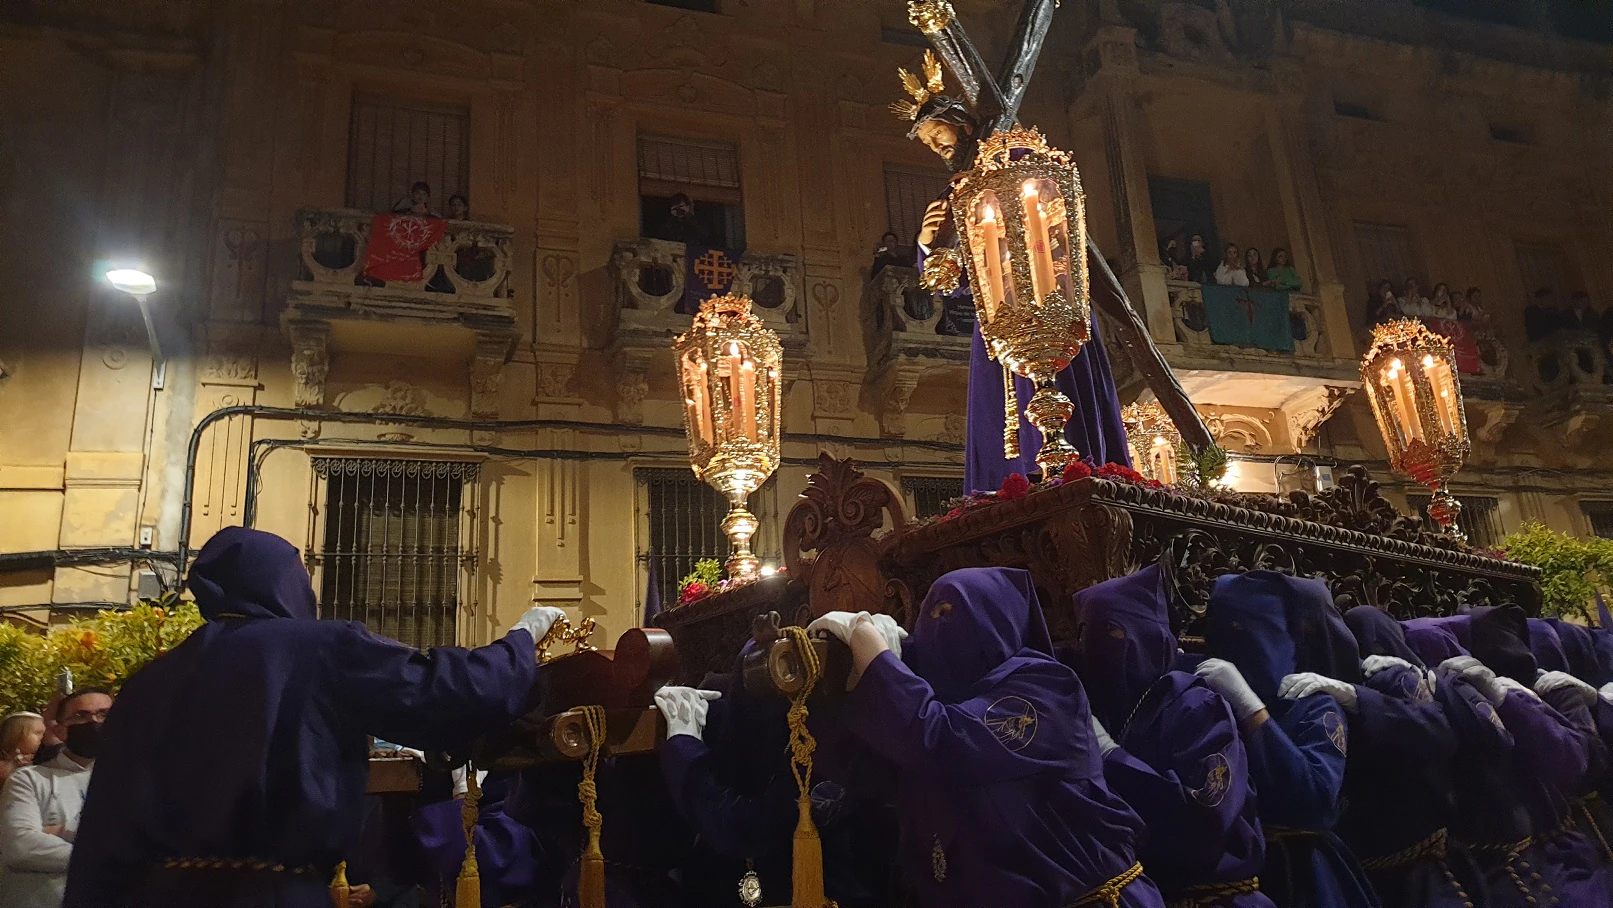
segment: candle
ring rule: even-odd
[[[740,391],[740,379],[743,356],[738,342],[730,342],[727,349],[728,409],[729,415],[727,437],[731,440],[743,431],[743,420],[741,414],[742,395]]]
[[[705,373],[708,367],[703,360],[698,365],[698,374],[691,367],[695,364],[686,360],[685,368],[686,384],[689,394],[686,398],[686,404],[690,410],[690,418],[701,440],[709,445],[713,440],[713,433]]]
[[[755,364],[748,358],[741,362],[739,388],[739,414],[740,426],[746,438],[753,442],[757,440],[755,383],[756,379]]]
[[[1004,301],[1005,295],[1001,256],[1001,241],[1002,235],[1001,224],[997,221],[995,208],[988,203],[984,207],[980,227],[980,233],[984,247],[985,268],[987,273],[986,312],[986,321],[991,322],[995,319],[997,307]]]
[[[1023,205],[1026,229],[1026,240],[1031,261],[1034,299],[1038,303],[1055,288],[1051,256],[1051,246],[1047,222],[1047,211],[1042,202],[1036,182],[1032,180],[1025,183],[1023,189]]]

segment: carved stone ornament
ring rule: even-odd
[[[848,382],[824,380],[814,380],[814,412],[816,416],[831,417],[842,417],[852,413],[855,401],[855,386]]]
[[[538,364],[537,379],[539,396],[543,398],[562,399],[575,397],[576,365],[571,363],[544,362]]]
[[[394,380],[386,384],[381,401],[371,408],[371,413],[410,416],[431,416],[426,405],[424,391],[404,381]]]

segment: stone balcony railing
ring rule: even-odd
[[[872,314],[872,341],[870,345],[871,381],[879,405],[882,434],[891,437],[904,437],[907,431],[906,412],[911,396],[921,381],[940,379],[966,383],[974,315],[973,302],[967,297],[953,301],[920,287],[916,268],[887,265],[871,278],[865,292],[871,297],[865,310]]]
[[[1177,341],[1188,348],[1204,348],[1217,346],[1212,339],[1203,301],[1202,285],[1195,281],[1167,281],[1172,316]],[[1315,358],[1329,356],[1324,340],[1324,319],[1321,300],[1316,296],[1300,293],[1289,293],[1290,318],[1293,333],[1296,357]]]
[[[469,221],[448,221],[443,237],[424,251],[423,275],[419,280],[378,282],[363,276],[374,213],[350,209],[307,209],[298,213],[301,270],[293,289],[299,304],[350,309],[355,315],[433,320],[476,320],[483,318],[513,323],[513,314],[510,261],[514,229],[509,226]]]

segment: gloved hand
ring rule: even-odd
[[[1546,671],[1536,678],[1534,689],[1536,693],[1543,696],[1551,691],[1562,689],[1572,689],[1581,694],[1587,706],[1594,705],[1598,692],[1593,686],[1565,672],[1557,671]]]
[[[1119,746],[1109,734],[1096,716],[1092,716],[1090,721],[1100,749],[1100,755],[1106,756]]]
[[[1605,701],[1613,704],[1613,682],[1609,682],[1600,689],[1599,696]]]
[[[1539,696],[1533,689],[1512,678],[1504,676],[1495,676],[1487,685],[1481,688],[1492,704],[1499,706],[1508,694],[1515,691],[1524,693],[1538,700]]]
[[[1227,700],[1235,716],[1240,722],[1265,709],[1265,705],[1249,686],[1235,665],[1225,660],[1210,658],[1200,663],[1194,672],[1214,690]]]
[[[902,641],[906,639],[908,634],[893,617],[885,614],[868,615],[868,619],[883,636],[886,645],[896,658],[900,660],[902,653]]]
[[[654,698],[656,705],[665,718],[668,738],[678,735],[687,735],[701,741],[710,703],[721,698],[721,694],[716,691],[675,686],[667,686],[655,691]]]
[[[1371,655],[1362,660],[1363,675],[1368,678],[1380,672],[1391,668],[1402,667],[1420,671],[1410,662],[1398,657],[1386,655]]]
[[[1358,704],[1358,695],[1353,685],[1315,673],[1306,672],[1286,675],[1279,684],[1278,695],[1286,699],[1299,699],[1316,694],[1326,694],[1332,697],[1348,711],[1355,711]]]
[[[1486,692],[1496,678],[1495,673],[1476,658],[1471,656],[1458,656],[1447,659],[1438,667],[1442,670],[1453,672],[1468,680],[1482,692]]]
[[[872,617],[865,611],[856,613],[840,611],[826,613],[808,624],[807,630],[810,634],[820,630],[828,631],[833,637],[850,646],[852,632],[860,619]]]
[[[530,633],[534,645],[541,641],[557,619],[565,616],[563,609],[547,606],[537,606],[531,608],[512,625],[511,630],[526,630]]]

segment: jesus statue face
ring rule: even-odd
[[[959,129],[955,125],[935,119],[919,122],[914,130],[915,136],[931,150],[950,163],[954,159],[961,136]]]

